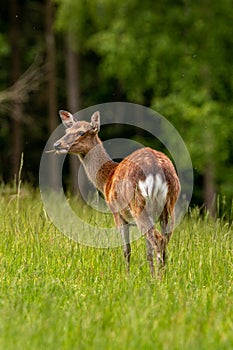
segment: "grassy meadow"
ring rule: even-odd
[[[122,248],[108,249],[97,249],[80,245],[66,237],[54,227],[44,211],[38,192],[23,186],[19,195],[5,186],[0,189],[0,344],[0,350],[75,349],[143,349],[186,350],[233,349],[233,229],[225,220],[214,221],[207,217],[201,218],[197,210],[192,211],[175,231],[169,246],[169,256],[167,269],[162,279],[151,279],[146,259],[144,238],[132,242],[132,260],[130,277],[125,272]]]

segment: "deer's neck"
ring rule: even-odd
[[[80,155],[80,159],[88,176],[90,180],[94,185],[97,189],[104,193],[104,188],[110,177],[117,165],[110,157],[107,153],[103,146],[102,142],[100,140],[86,155],[82,157]]]

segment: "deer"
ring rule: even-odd
[[[71,113],[61,109],[59,113],[61,120],[66,129],[65,135],[55,142],[53,146],[53,151],[57,154],[74,154],[78,156],[84,168],[88,178],[94,185],[98,191],[102,193],[107,204],[114,217],[115,224],[122,236],[124,257],[127,271],[130,272],[130,265],[131,249],[129,229],[132,220],[146,240],[146,254],[149,265],[151,276],[155,277],[154,257],[155,253],[159,272],[165,266],[166,258],[166,249],[175,225],[175,205],[178,199],[180,192],[180,182],[173,164],[171,160],[163,153],[148,147],[141,148],[133,152],[118,163],[111,159],[98,135],[100,128],[100,112],[96,111],[91,117],[90,122],[84,121],[76,121]],[[161,233],[155,226],[155,221],[159,221],[161,226]]]

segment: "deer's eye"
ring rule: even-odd
[[[80,136],[82,136],[86,133],[83,131],[79,131],[77,135]]]

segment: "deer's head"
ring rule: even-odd
[[[65,135],[55,142],[53,146],[55,151],[59,154],[70,153],[79,154],[80,156],[85,155],[95,146],[100,142],[97,134],[100,128],[100,115],[98,111],[92,115],[90,123],[83,121],[74,121],[73,115],[67,111],[61,110],[59,112],[62,122],[66,126],[66,131]]]

